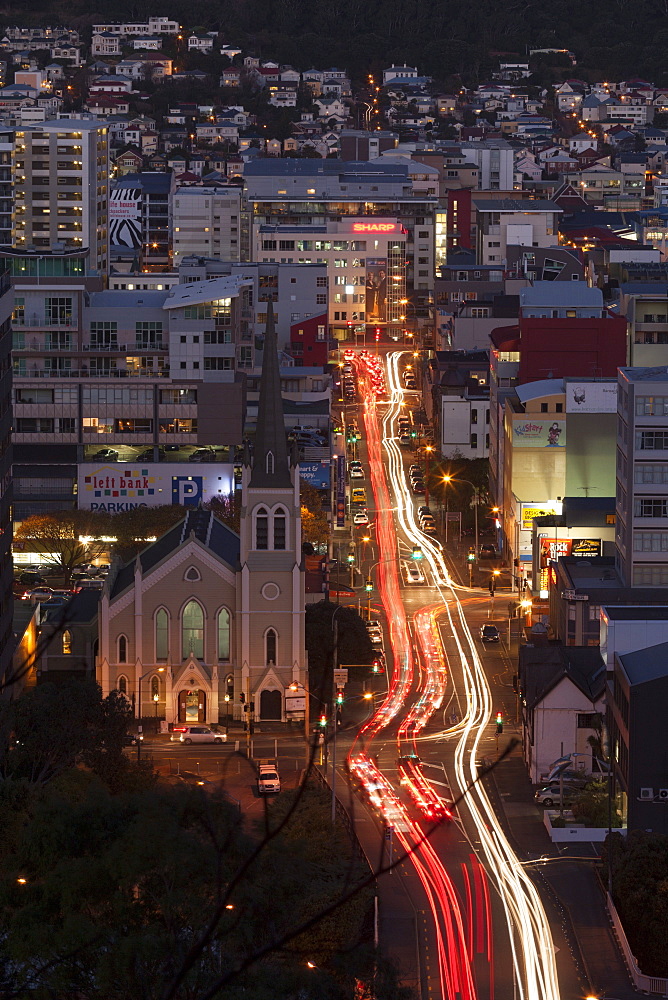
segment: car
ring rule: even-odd
[[[488,559],[496,557],[496,547],[492,544],[483,544],[480,546],[479,555],[480,559]]]
[[[354,526],[364,526],[369,524],[369,520],[367,512],[363,510],[359,510],[354,513],[353,520]]]
[[[381,622],[377,619],[367,619],[364,623],[367,628],[381,628]]]
[[[92,461],[117,461],[119,454],[116,450],[109,448],[102,448],[92,456]]]
[[[566,767],[562,765],[560,770],[560,766],[555,766],[545,775],[541,775],[541,780],[545,783],[557,783],[562,780],[572,785],[578,785],[583,788],[591,779],[581,771]]]
[[[483,642],[500,642],[500,634],[497,626],[490,624],[484,624],[480,629],[480,637]]]
[[[417,508],[417,514],[426,513],[430,514],[434,512],[432,512],[430,507],[425,505],[422,505]]]
[[[412,492],[416,495],[423,495],[426,493],[426,489],[424,481],[419,480],[411,483]]]
[[[406,583],[411,584],[418,584],[426,582],[425,581],[424,573],[415,563],[406,561],[403,564]]]
[[[22,599],[28,601],[33,604],[40,602],[47,601],[54,596],[54,592],[51,588],[44,586],[39,587],[25,592]]]
[[[227,737],[225,733],[219,733],[204,725],[173,726],[173,734],[178,733],[178,741],[186,745],[196,743],[211,743],[220,744],[226,741]]]
[[[19,577],[17,582],[27,588],[35,588],[41,585],[44,585],[46,581],[43,576],[36,572],[22,572]]]
[[[214,449],[206,448],[199,448],[192,452],[189,458],[190,461],[199,463],[206,462],[211,462],[215,461],[216,454]]]
[[[555,805],[565,805],[572,802],[580,789],[563,783],[563,802],[562,799],[562,790],[559,784],[552,783],[537,789],[534,795],[534,799],[537,804],[549,808]]]
[[[420,466],[416,464],[411,464],[408,469],[409,475],[421,471],[421,466]]]
[[[124,734],[123,739],[123,746],[135,746],[139,743],[143,742],[144,736],[141,734],[134,733],[136,734]]]
[[[351,502],[354,504],[359,504],[366,505],[366,501],[367,501],[365,489],[361,487],[356,487],[351,490]]]
[[[412,438],[411,438],[410,434],[401,434],[399,440],[400,440],[400,444],[406,446],[410,446],[412,442]]]
[[[364,479],[365,477],[363,469],[359,467],[350,468],[350,479]]]

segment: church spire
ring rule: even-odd
[[[253,488],[290,488],[293,484],[289,469],[285,425],[283,410],[277,342],[274,320],[273,304],[271,300],[267,303],[267,317],[259,395],[257,425],[255,438],[253,466],[249,486]]]

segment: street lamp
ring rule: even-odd
[[[141,721],[142,716],[141,711],[142,707],[141,696],[141,681],[153,673],[164,673],[166,668],[163,666],[161,667],[153,668],[138,677],[138,691],[137,714],[137,718]]]
[[[230,696],[228,692],[224,696],[224,700],[226,704],[226,731],[229,726],[229,712]]]
[[[157,691],[153,694],[153,698],[155,709],[155,716],[157,720],[159,695]]]
[[[473,489],[474,493],[473,497],[475,518],[475,553],[476,561],[479,557],[479,535],[478,508],[480,493],[480,488],[476,486],[471,482],[467,480],[459,478],[455,480],[453,476],[447,474],[443,476],[443,482],[447,484],[459,482],[467,484]],[[470,567],[471,571],[472,574],[472,567]]]

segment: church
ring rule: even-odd
[[[137,718],[156,716],[174,722],[210,724],[245,718],[244,705],[254,705],[254,720],[286,721],[286,691],[293,682],[306,686],[305,603],[298,466],[296,456],[288,456],[273,309],[269,302],[253,456],[246,450],[242,472],[241,530],[239,536],[205,509],[192,509],[181,522],[138,554],[133,563],[126,564],[109,580],[102,595],[99,612],[99,638],[96,672],[104,697],[115,688],[131,700]]]

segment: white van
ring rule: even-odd
[[[263,759],[258,761],[258,767],[257,782],[259,794],[275,794],[280,792],[281,788],[280,781],[280,777],[278,771],[276,759]]]

